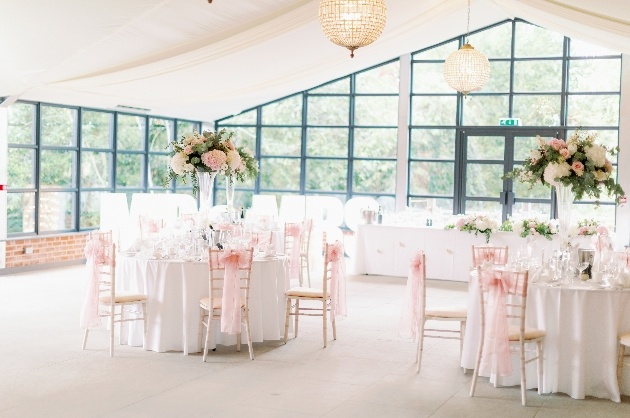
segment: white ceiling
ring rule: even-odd
[[[4,19],[0,28],[0,97],[48,102],[111,109],[119,105],[150,109],[150,114],[210,122],[254,106],[440,42],[465,32],[467,0],[387,0],[388,22],[382,37],[371,45],[356,51],[354,60],[349,57],[349,52],[329,42],[320,29],[318,19],[318,0],[215,0],[209,5],[206,0],[0,0],[0,13]],[[561,33],[630,54],[630,12],[626,0],[472,0],[471,30],[513,17],[519,17]]]

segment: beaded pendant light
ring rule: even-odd
[[[321,0],[319,7],[319,19],[323,32],[330,41],[351,51],[351,59],[355,50],[373,43],[382,33],[386,23],[386,7],[385,0]]]
[[[490,71],[490,67],[488,59],[482,52],[475,50],[469,42],[470,10],[470,0],[468,0],[468,12],[467,29],[465,43],[458,51],[451,53],[445,62],[443,71],[445,80],[450,87],[462,93],[466,96],[469,92],[481,89],[488,82]]]

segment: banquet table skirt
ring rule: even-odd
[[[199,300],[209,294],[209,268],[207,262],[186,262],[179,260],[150,260],[120,256],[117,268],[117,289],[143,293],[148,295],[147,304],[147,334],[144,349],[158,352],[180,351],[185,354],[198,352],[198,334],[200,319]],[[285,293],[288,288],[288,262],[285,256],[272,259],[255,259],[252,266],[249,307],[250,313],[250,330],[253,343],[265,340],[278,340],[283,336],[285,315]],[[142,346],[143,326],[141,321],[134,321],[125,325],[121,334],[122,342],[134,346]],[[236,336],[221,333],[219,329],[219,321],[213,321],[212,340],[214,344],[229,345],[236,344]]]
[[[630,371],[626,368],[620,391],[617,382],[617,337],[619,333],[630,331],[630,290],[614,290],[594,289],[581,285],[554,287],[534,283],[529,285],[527,305],[527,325],[546,331],[543,347],[543,393],[565,393],[576,399],[583,399],[587,396],[606,398],[620,403],[620,393],[630,396]],[[471,274],[469,292],[468,319],[462,354],[461,366],[468,369],[474,369],[480,336],[479,292],[476,274]],[[512,354],[512,374],[508,376],[490,376],[491,380],[501,386],[520,385],[520,368],[518,355]],[[526,365],[527,388],[532,389],[537,387],[536,361]]]
[[[531,285],[528,303],[528,322],[533,326],[547,330],[545,345],[545,373],[543,388],[545,392],[560,392],[565,393],[576,399],[582,399],[586,396],[606,398],[620,403],[620,389],[617,383],[617,361],[618,345],[617,338],[620,333],[630,331],[630,290],[620,290],[590,289],[582,286],[552,287],[541,285]],[[621,387],[621,394],[630,395],[630,374],[627,369]]]

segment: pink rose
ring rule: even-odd
[[[607,173],[612,173],[613,168],[612,164],[609,160],[606,160],[605,164],[604,162],[604,171]]]
[[[462,218],[463,219],[459,219],[456,223],[456,227],[458,228],[462,228],[465,224],[465,220]]]
[[[186,145],[184,149],[184,153],[188,155],[192,154],[193,153],[193,149],[191,145]]]
[[[531,221],[528,223],[528,227],[531,228],[535,228],[536,225],[535,222]]]
[[[588,228],[585,226],[581,226],[583,227],[579,227],[578,231],[578,235],[586,235],[588,231]]]
[[[558,151],[561,149],[566,147],[566,145],[565,141],[561,139],[554,138],[548,141],[548,145],[555,150]]]
[[[560,155],[564,158],[566,159],[567,158],[570,156],[570,152],[567,148],[563,148],[559,150]]]
[[[530,234],[532,234],[532,235],[536,233],[536,232],[535,228],[530,228]]]
[[[579,161],[574,161],[571,167],[574,172],[579,176],[582,176],[584,171],[584,165]]]

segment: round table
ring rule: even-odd
[[[550,287],[543,283],[530,283],[528,290],[526,321],[528,326],[545,330],[547,334],[543,343],[543,393],[565,393],[576,399],[583,399],[587,396],[607,398],[620,403],[620,393],[630,396],[630,373],[626,369],[620,390],[616,381],[618,337],[619,333],[630,331],[630,289],[618,290],[601,289],[589,284],[572,284]],[[468,369],[474,369],[480,334],[479,290],[475,271],[470,277],[468,319],[462,355],[461,366]],[[493,376],[490,378],[501,386],[520,385],[519,363],[517,356],[512,356],[512,375],[504,377]],[[526,368],[528,389],[536,388],[536,363],[532,362]]]
[[[147,294],[147,334],[144,349],[158,352],[180,351],[185,354],[199,352],[198,341],[199,319],[199,300],[209,295],[209,269],[207,260],[201,262],[164,259],[147,259],[121,254],[118,258],[116,283],[117,289]],[[283,336],[286,304],[285,293],[289,286],[288,271],[288,259],[285,255],[271,258],[255,258],[252,267],[250,286],[250,330],[253,343],[265,340],[278,340]],[[122,342],[134,346],[143,346],[143,326],[141,320],[125,324],[121,333]],[[220,333],[218,321],[214,321],[213,343],[227,345],[236,344],[236,336]]]

